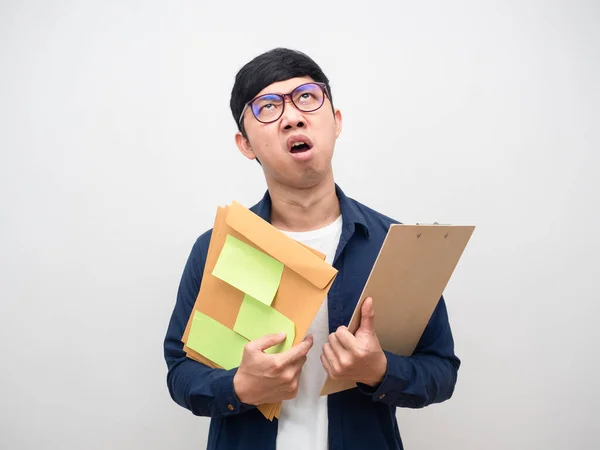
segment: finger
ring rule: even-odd
[[[286,335],[282,331],[282,333],[266,335],[252,341],[245,346],[250,350],[254,350],[263,352],[265,350],[284,341]]]
[[[288,373],[293,375],[295,377],[299,377],[303,367],[307,360],[306,355],[302,357],[297,359],[286,365],[281,364],[281,362],[278,362],[280,368]]]
[[[307,354],[313,344],[313,339],[312,335],[308,335],[301,343],[284,352],[278,354],[280,364],[284,366],[286,365],[295,363],[296,361],[306,357]]]
[[[340,344],[345,350],[350,351],[356,346],[356,337],[344,326],[340,326],[335,333],[337,339]]]
[[[335,375],[334,375],[329,362],[323,353],[320,356],[323,368],[324,368],[328,376],[332,378],[335,378]]]
[[[333,352],[329,343],[325,343],[323,347],[323,354],[329,364],[329,366],[333,375],[339,375],[340,371],[340,367],[337,358]]]
[[[306,362],[308,357],[304,356],[300,358],[295,360],[289,365],[294,371],[299,372],[303,369],[302,368]]]
[[[364,302],[361,308],[361,318],[359,330],[365,332],[374,333],[374,313],[372,299],[370,296]]]
[[[293,377],[291,381],[287,385],[285,389],[285,396],[287,400],[292,399],[296,397],[298,393],[298,390],[300,386],[300,374],[298,373],[297,375]]]
[[[331,333],[329,336],[329,343],[333,352],[334,353],[337,360],[340,361],[342,360],[347,352],[343,345],[340,343],[336,333]]]
[[[346,372],[353,363],[353,348],[347,349],[342,345],[338,338],[337,333],[332,333],[330,336],[331,347],[336,357],[337,364],[341,372]]]

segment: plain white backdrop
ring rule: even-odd
[[[300,49],[316,59],[330,79],[334,102],[344,115],[344,130],[337,144],[334,165],[336,180],[348,195],[406,223],[433,221],[478,226],[445,292],[459,357],[463,360],[455,395],[449,402],[419,410],[397,410],[406,449],[502,450],[509,449],[588,449],[600,447],[597,429],[600,385],[598,374],[600,248],[599,183],[600,155],[600,4],[594,1],[424,2],[364,3],[151,1],[1,1],[0,6],[0,449],[80,449],[204,449],[209,422],[177,406],[168,395],[162,344],[184,264],[196,237],[211,226],[217,206],[236,200],[250,207],[263,195],[265,184],[259,166],[241,157],[234,144],[235,125],[228,106],[234,75],[247,60],[278,45]]]

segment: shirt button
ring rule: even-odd
[[[379,397],[380,400],[384,399],[386,396],[386,394],[381,394]]]
[[[229,410],[231,411],[235,410],[234,409],[233,405],[229,404],[228,407]]]

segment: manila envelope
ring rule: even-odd
[[[182,339],[186,345],[194,311],[199,311],[211,317],[232,330],[245,294],[212,274],[228,233],[283,263],[284,267],[279,287],[271,306],[294,322],[295,330],[294,346],[302,341],[337,275],[337,270],[324,261],[324,255],[295,241],[237,202],[233,202],[231,206],[219,207],[216,216],[199,293]],[[282,403],[259,405],[259,410],[270,420],[278,416]],[[188,357],[214,368],[220,367],[185,345],[184,349]]]
[[[474,230],[475,226],[431,225],[415,225],[393,224],[390,228],[348,326],[348,330],[354,334],[360,325],[360,313],[363,302],[367,297],[372,297],[375,316],[375,329],[382,349],[398,355],[411,356]],[[321,391],[321,395],[328,395],[356,387],[355,381],[333,379],[328,377]]]

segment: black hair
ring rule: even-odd
[[[302,52],[285,48],[275,48],[256,57],[242,67],[236,75],[234,85],[231,93],[230,106],[233,117],[240,131],[246,136],[242,121],[239,120],[245,104],[254,98],[265,87],[273,83],[297,77],[310,76],[314,81],[325,83],[330,102],[332,102],[332,96],[328,78],[316,62]]]

